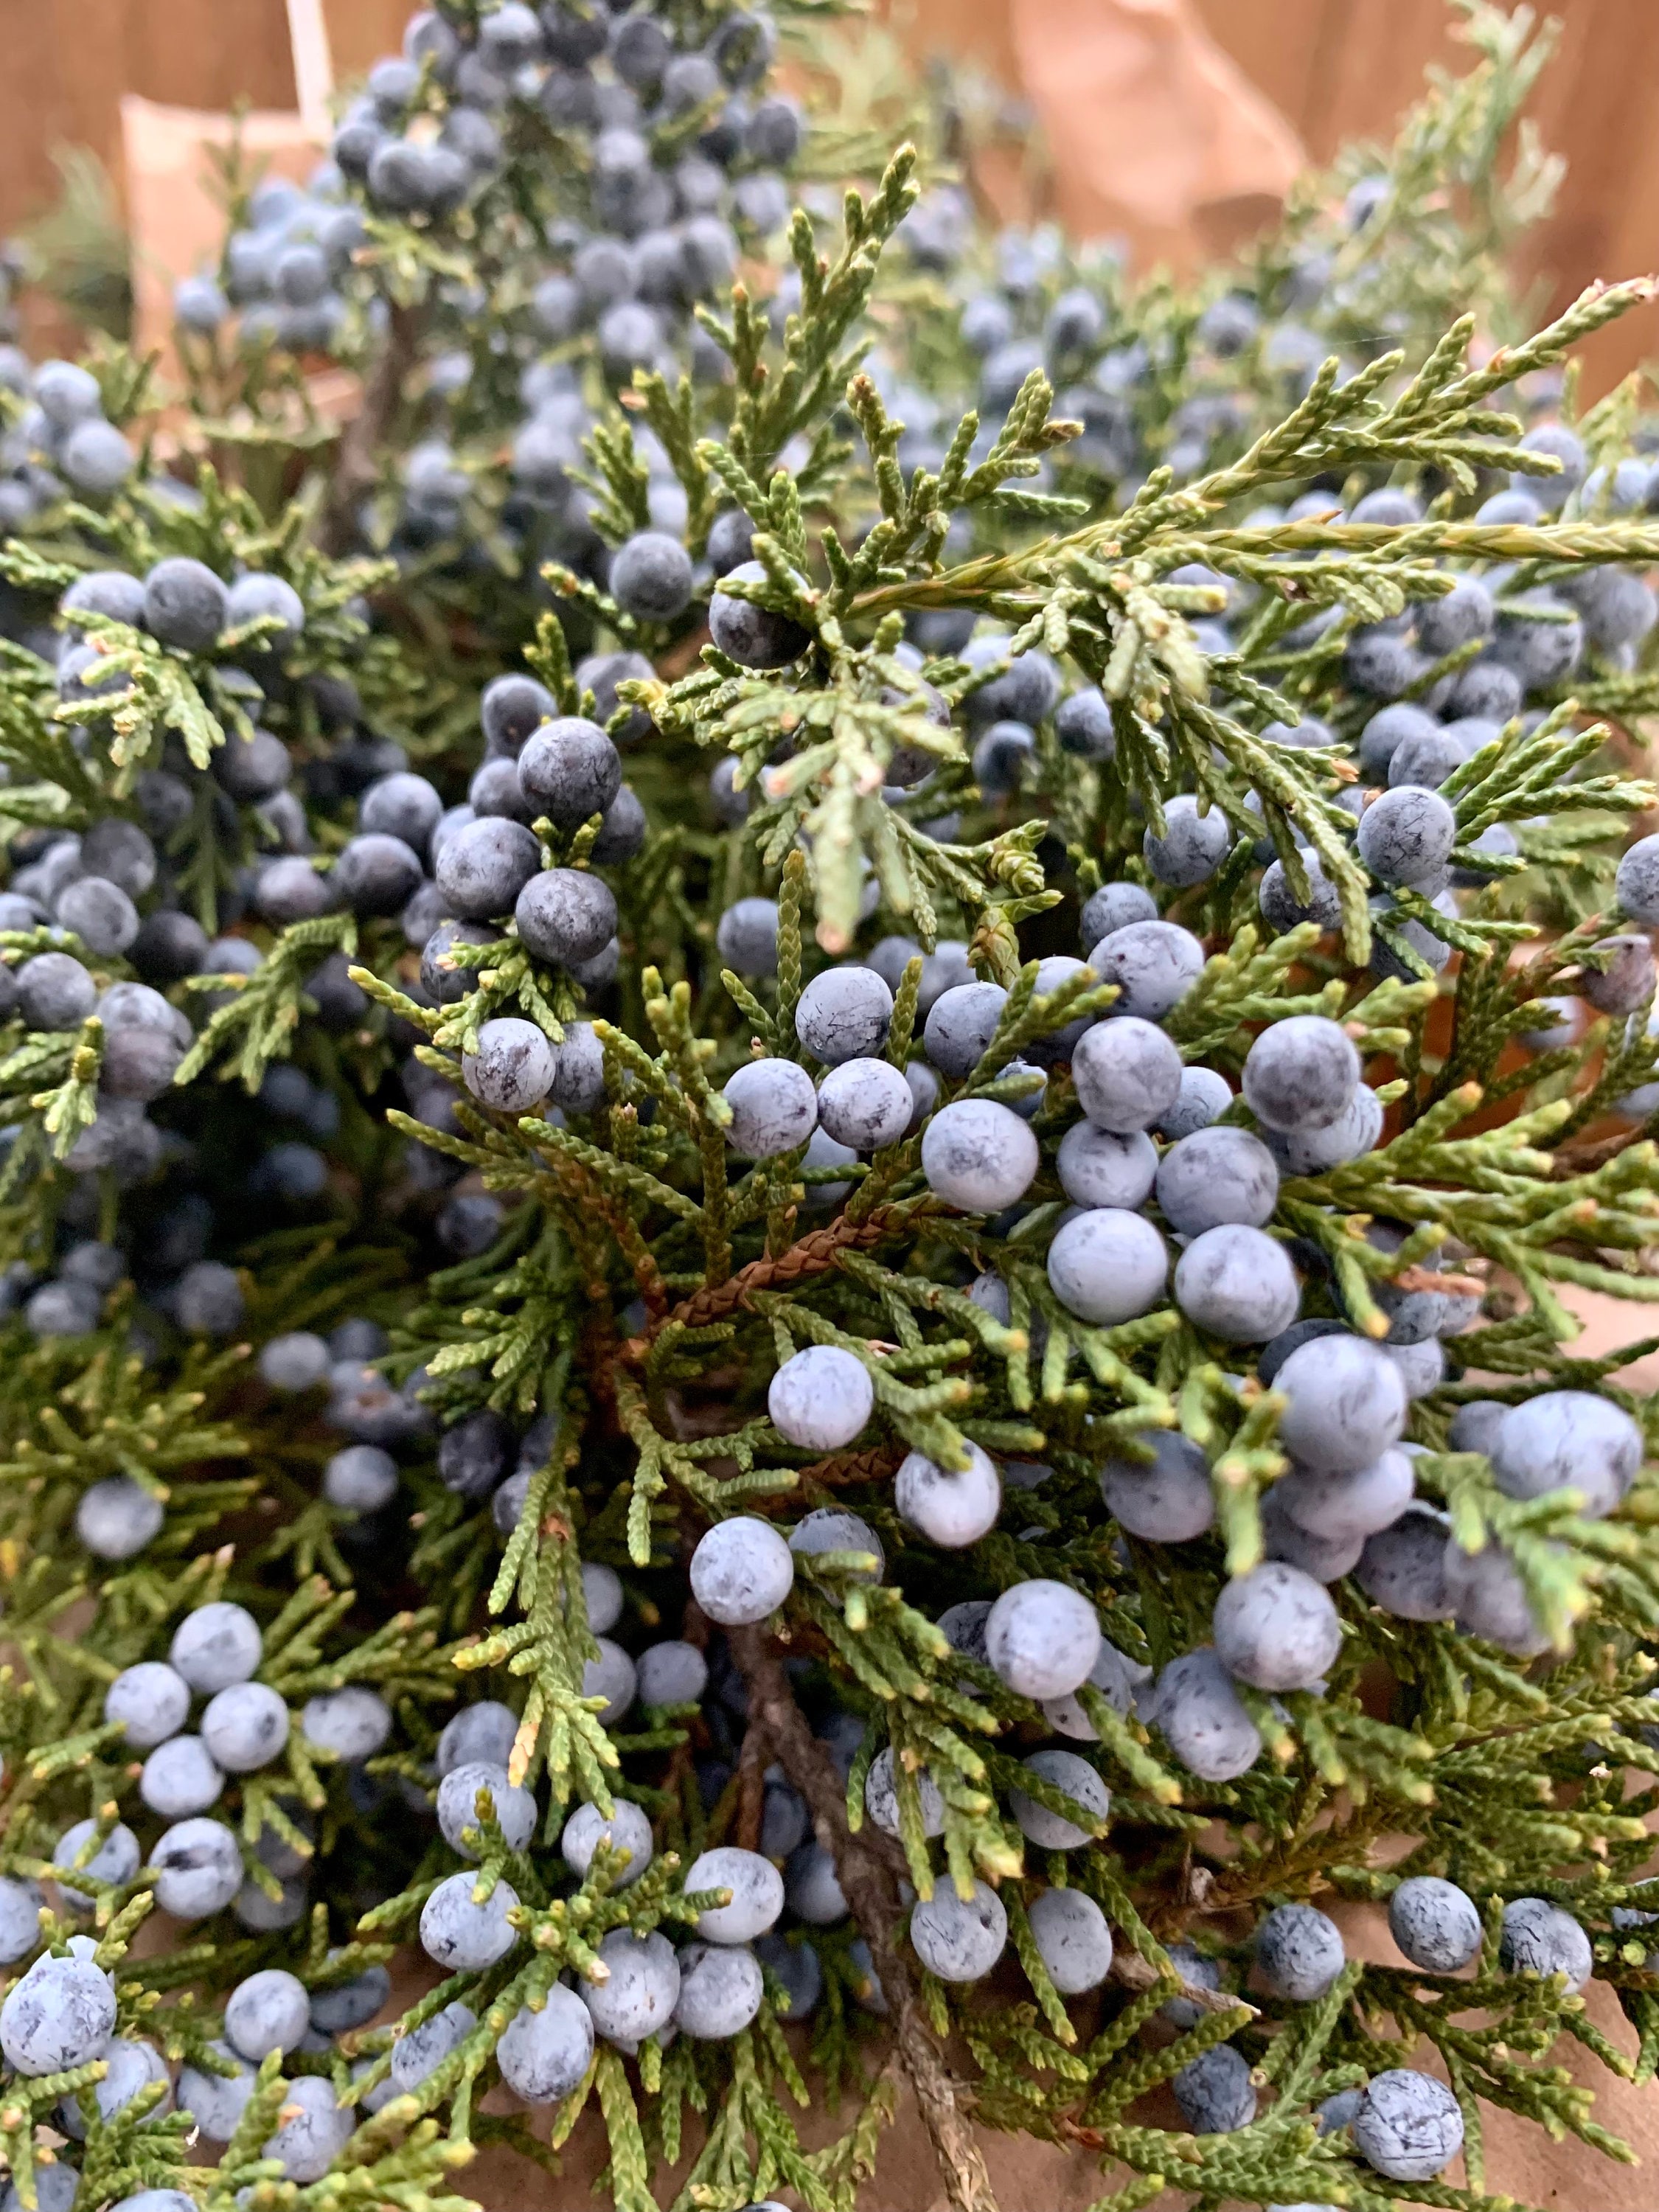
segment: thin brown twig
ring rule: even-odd
[[[618,1356],[637,1362],[644,1358],[654,1337],[671,1322],[696,1328],[722,1320],[742,1306],[748,1296],[757,1290],[786,1290],[800,1280],[834,1267],[840,1251],[864,1249],[905,1229],[915,1217],[913,1207],[879,1206],[863,1220],[851,1221],[845,1216],[797,1241],[778,1257],[756,1259],[720,1283],[700,1290],[665,1315],[645,1334],[620,1346]]]
[[[894,2029],[898,2053],[931,2142],[953,2212],[998,2212],[983,2157],[925,2014],[901,1942],[903,1917],[898,1884],[902,1862],[886,1838],[849,1829],[842,1782],[826,1749],[811,1734],[779,1661],[769,1650],[763,1628],[747,1627],[730,1632],[730,1649],[748,1686],[751,1724],[762,1729],[793,1786],[806,1802],[818,1840],[834,1860],[838,1880],[869,1951]]]
[[[735,1840],[739,1846],[752,1852],[759,1850],[764,1809],[765,1733],[752,1718],[745,1731],[739,1755],[738,1776],[738,1807],[735,1825]]]

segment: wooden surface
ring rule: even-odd
[[[1570,167],[1554,215],[1528,245],[1523,270],[1547,305],[1563,306],[1595,277],[1620,277],[1659,270],[1659,3],[1646,0],[1541,0],[1535,11],[1560,23],[1560,42],[1528,109],[1547,147],[1566,156]],[[1418,96],[1426,64],[1466,53],[1449,33],[1449,10],[1442,0],[1194,0],[1212,36],[1282,111],[1317,161],[1357,137],[1386,141],[1402,111]],[[1659,306],[1626,318],[1586,348],[1587,380],[1599,391],[1659,352]]]

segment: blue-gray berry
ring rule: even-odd
[[[717,1523],[699,1540],[689,1567],[693,1594],[708,1617],[724,1626],[750,1625],[765,1620],[783,1603],[794,1583],[793,1559],[785,1540],[767,1522],[740,1515]]]
[[[195,1608],[181,1621],[173,1638],[169,1656],[173,1668],[193,1691],[206,1697],[252,1676],[262,1657],[262,1637],[257,1623],[245,1607],[228,1601],[214,1601]]]
[[[816,1058],[830,1066],[875,1054],[885,1041],[893,1008],[892,994],[884,979],[870,967],[850,966],[824,970],[805,988],[797,1006],[794,1027],[800,1043]]]
[[[450,913],[465,921],[487,921],[512,912],[521,892],[542,867],[540,843],[526,824],[499,816],[468,822],[447,837],[436,854],[434,869],[437,887]]]
[[[1280,1020],[1259,1034],[1246,1057],[1242,1081],[1244,1097],[1261,1122],[1272,1128],[1290,1133],[1328,1128],[1341,1118],[1359,1083],[1360,1061],[1353,1043],[1339,1024],[1322,1016],[1301,1015]]]
[[[615,895],[601,878],[586,870],[556,867],[532,875],[519,892],[513,910],[520,940],[538,957],[568,967],[595,958],[617,933],[617,913]]]
[[[1255,2117],[1257,2100],[1247,2058],[1230,2043],[1213,2046],[1175,2074],[1171,2085],[1176,2100],[1194,2134],[1202,2136],[1232,2132],[1248,2125]]]
[[[984,1626],[987,1661],[1007,1685],[1021,1695],[1040,1700],[1066,1696],[1086,1680],[1101,1647],[1098,1617],[1089,1600],[1068,1585],[1041,1578],[1015,1583],[995,1601]]]
[[[1261,1342],[1279,1333],[1297,1317],[1301,1288],[1285,1245],[1257,1228],[1242,1223],[1223,1223],[1196,1236],[1177,1259],[1173,1284],[1175,1303],[1196,1328],[1232,1344]]]
[[[1413,1876],[1399,1884],[1389,1901],[1389,1923],[1394,1940],[1409,1961],[1426,1972],[1446,1973],[1456,1972],[1479,1955],[1482,1939],[1481,1916],[1469,1895],[1452,1882],[1436,1876]]]
[[[505,2084],[529,2105],[556,2104],[569,2095],[584,2080],[593,2051],[594,2030],[591,2014],[574,1991],[555,1983],[538,2008],[523,2007],[510,2022],[497,2045],[495,2055]]]
[[[944,1981],[960,1984],[978,1981],[989,1972],[1001,1955],[1007,1941],[1007,1914],[995,1892],[976,1880],[972,1898],[963,1901],[950,1880],[939,1881],[931,1899],[920,1902],[912,1910],[909,1931],[912,1946],[926,1967]]]
[[[1216,1651],[1231,1673],[1255,1688],[1273,1692],[1311,1687],[1327,1674],[1341,1648],[1341,1623],[1327,1590],[1309,1575],[1281,1562],[1270,1561],[1227,1583],[1216,1602],[1212,1621]]]
[[[793,617],[717,589],[710,599],[709,632],[717,648],[743,666],[764,670],[783,667],[799,658],[811,641],[811,634]],[[768,572],[760,562],[749,559],[727,572],[724,581],[760,586],[768,582]]]
[[[1254,1133],[1231,1125],[1203,1127],[1172,1144],[1158,1164],[1156,1187],[1158,1205],[1172,1229],[1182,1236],[1195,1236],[1224,1224],[1243,1224],[1260,1230],[1272,1218],[1279,1192],[1279,1170],[1270,1151]]]
[[[1590,1392],[1565,1390],[1545,1393],[1505,1412],[1496,1425],[1488,1447],[1497,1486],[1512,1498],[1530,1499],[1568,1486],[1582,1493],[1583,1513],[1599,1518],[1616,1509],[1638,1474],[1645,1450],[1641,1428],[1625,1410]]]
[[[146,626],[159,641],[191,653],[206,653],[216,641],[228,623],[228,594],[220,579],[201,562],[185,556],[172,556],[157,562],[144,578],[144,615]]]
[[[1144,835],[1143,849],[1146,863],[1160,881],[1178,888],[1189,888],[1207,881],[1226,859],[1235,836],[1225,815],[1218,805],[1202,812],[1199,799],[1183,793],[1170,800],[1164,808],[1165,829],[1161,838],[1149,828]]]
[[[286,1745],[290,1727],[288,1706],[278,1692],[264,1683],[245,1682],[230,1686],[212,1697],[201,1718],[202,1741],[217,1765],[227,1772],[252,1772],[278,1757]]]
[[[538,1025],[516,1017],[498,1017],[482,1024],[477,1034],[477,1051],[463,1056],[463,1075],[468,1090],[484,1104],[505,1113],[520,1114],[531,1111],[545,1098],[554,1079],[554,1048]]]
[[[611,805],[621,787],[622,763],[614,743],[596,723],[569,715],[543,724],[525,743],[517,757],[518,781],[525,799],[536,814],[544,814],[559,827],[571,830]]]
[[[519,1903],[516,1893],[504,1879],[496,1881],[487,1898],[480,1901],[473,1894],[481,1877],[465,1872],[446,1878],[428,1897],[419,1920],[420,1942],[428,1956],[447,1972],[482,1972],[507,1954],[520,1939],[507,1916]]]
[[[13,1987],[0,2007],[0,2051],[16,2072],[34,2078],[88,2064],[101,2055],[116,2026],[115,1993],[108,1976],[88,1958],[42,1956]]]
[[[494,1816],[509,1850],[522,1850],[527,1846],[535,1831],[538,1810],[532,1792],[512,1783],[505,1766],[482,1762],[469,1762],[453,1767],[440,1783],[435,1806],[440,1830],[453,1849],[469,1859],[478,1855],[465,1840],[467,1832],[479,1827],[477,1801],[480,1791],[488,1791],[493,1802]]]
[[[1111,1327],[1149,1311],[1162,1294],[1169,1274],[1169,1253],[1158,1231],[1139,1213],[1104,1206],[1079,1212],[1063,1224],[1049,1245],[1046,1272],[1055,1295],[1068,1311],[1097,1326]]]
[[[933,1115],[922,1136],[921,1164],[929,1188],[946,1201],[968,1212],[998,1212],[1021,1198],[1036,1176],[1039,1163],[1038,1143],[1025,1122],[1006,1106],[990,1099],[958,1099]]]
[[[1075,1124],[1062,1138],[1054,1163],[1066,1195],[1079,1206],[1139,1210],[1151,1193],[1160,1167],[1155,1146],[1143,1130],[1121,1133],[1101,1129],[1086,1121]]]
[[[1140,1441],[1151,1448],[1151,1459],[1108,1458],[1101,1467],[1099,1480],[1103,1500],[1113,1515],[1130,1534],[1157,1543],[1185,1542],[1203,1534],[1213,1524],[1214,1504],[1209,1462],[1198,1443],[1174,1431],[1143,1431]]]
[[[1346,1963],[1341,1932],[1326,1914],[1305,1905],[1289,1904],[1267,1913],[1256,1931],[1255,1965],[1273,1995],[1297,2003],[1315,2002],[1327,1994]]]
[[[1441,2173],[1463,2147],[1464,2123],[1457,2099],[1438,2079],[1411,2069],[1390,2069],[1373,2077],[1366,2086],[1352,2124],[1355,2148],[1375,2171],[1394,2180],[1422,2182]]]
[[[1120,988],[1113,1015],[1138,1017],[1152,1022],[1161,1021],[1181,1000],[1203,972],[1205,956],[1201,941],[1180,926],[1158,920],[1143,920],[1112,929],[1104,942],[1096,943],[1088,951],[1088,963],[1103,982],[1115,984]]]

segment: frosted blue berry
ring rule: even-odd
[[[699,1540],[689,1568],[693,1595],[709,1618],[724,1626],[751,1625],[765,1620],[783,1603],[793,1584],[793,1560],[785,1540],[768,1522],[740,1515],[716,1524]]]
[[[733,1150],[748,1158],[769,1158],[793,1150],[809,1140],[817,1125],[817,1097],[811,1075],[799,1063],[778,1058],[766,1058],[744,1063],[728,1080],[722,1093],[732,1114],[726,1135]]]
[[[1352,2124],[1354,2147],[1372,2169],[1391,2179],[1407,2182],[1427,2181],[1443,2171],[1462,2148],[1465,2130],[1462,2111],[1453,2093],[1436,2078],[1414,2069],[1390,2069],[1373,2077],[1366,2086]]]
[[[593,1804],[580,1805],[566,1822],[560,1845],[566,1864],[579,1876],[586,1875],[601,1844],[617,1853],[629,1853],[628,1863],[611,1876],[613,1889],[626,1887],[646,1872],[654,1854],[650,1819],[639,1806],[626,1799],[614,1798],[612,1813],[606,1816]],[[682,1702],[661,1698],[647,1702]]]
[[[100,2057],[112,2033],[116,2017],[115,1995],[109,1978],[89,1958],[42,1956],[11,1989],[0,2008],[0,2051],[16,2072],[33,2078],[82,2066]]]
[[[972,1899],[963,1901],[948,1879],[936,1884],[933,1899],[919,1902],[912,1910],[909,1929],[911,1943],[922,1964],[942,1980],[960,1984],[977,1981],[988,1975],[1001,1956],[1007,1942],[1007,1915],[996,1893],[975,1880]]]
[[[696,1923],[699,1936],[708,1942],[723,1945],[745,1944],[770,1929],[784,1908],[783,1879],[769,1860],[756,1852],[726,1845],[702,1853],[686,1870],[683,1886],[688,1894],[720,1889],[732,1892],[729,1904],[708,1908],[699,1915]]]
[[[995,1601],[984,1626],[987,1661],[1007,1686],[1021,1695],[1040,1700],[1066,1696],[1087,1680],[1100,1650],[1101,1632],[1093,1604],[1068,1585],[1042,1578],[1014,1584]]]
[[[1114,1942],[1103,1913],[1093,1899],[1078,1889],[1045,1889],[1031,1900],[1027,1911],[1033,1939],[1055,1989],[1063,1996],[1079,1995],[1102,1985],[1111,1968]]]
[[[507,1954],[520,1939],[507,1914],[519,1905],[516,1893],[505,1880],[496,1881],[488,1899],[478,1902],[472,1894],[479,1878],[469,1872],[447,1877],[430,1893],[422,1911],[419,1926],[420,1942],[428,1956],[447,1972],[483,1971]]]
[[[27,1877],[0,1875],[0,1966],[12,1966],[35,1948],[40,1941],[39,1915],[46,1900],[38,1883]]]
[[[795,1018],[796,1034],[805,1049],[829,1066],[866,1058],[878,1052],[885,1041],[892,1014],[893,996],[884,980],[871,968],[851,966],[824,970],[805,988],[798,1002]]]
[[[929,1061],[949,1080],[962,1080],[969,1074],[984,1054],[998,1027],[1008,994],[994,982],[975,981],[955,986],[942,992],[931,1006],[924,1026],[923,1041]]]
[[[1480,1915],[1470,1896],[1451,1881],[1435,1876],[1412,1876],[1398,1885],[1389,1901],[1389,1923],[1395,1942],[1410,1962],[1428,1972],[1451,1973],[1468,1964],[1480,1951],[1483,1930]]]
[[[622,545],[612,557],[608,581],[610,592],[623,612],[642,621],[672,621],[690,604],[694,588],[692,560],[678,538],[655,530],[638,532]]]
[[[1516,1658],[1533,1658],[1549,1648],[1551,1639],[1534,1613],[1523,1577],[1513,1556],[1502,1546],[1490,1540],[1480,1553],[1467,1553],[1455,1538],[1448,1538],[1443,1551],[1444,1589],[1460,1632],[1488,1641]]]
[[[1269,1692],[1310,1688],[1326,1676],[1341,1649],[1341,1623],[1327,1590],[1312,1577],[1281,1562],[1271,1561],[1226,1583],[1216,1602],[1212,1624],[1217,1653],[1232,1674],[1257,1688]]]
[[[300,2044],[310,2024],[310,1999],[303,1985],[293,1974],[279,1969],[267,1969],[246,1978],[232,1990],[225,2006],[224,2037],[238,2056],[257,2066],[271,2051],[290,2052]]]
[[[502,2035],[495,2052],[505,2084],[532,2106],[557,2103],[570,2094],[584,2080],[592,2053],[595,2033],[592,2016],[575,1992],[556,1983],[547,1992],[540,2008],[521,2008]]]
[[[149,1863],[159,1870],[154,1894],[161,1910],[186,1923],[206,1918],[231,1903],[243,1884],[242,1858],[234,1834],[221,1822],[205,1818],[188,1818],[167,1828],[150,1851]]]
[[[1149,827],[1142,839],[1146,864],[1160,881],[1178,888],[1189,888],[1208,881],[1227,857],[1235,835],[1222,809],[1212,805],[1206,813],[1200,811],[1200,801],[1191,795],[1181,794],[1169,801],[1164,809],[1166,830],[1160,838]]]
[[[1280,1421],[1279,1439],[1293,1457],[1310,1467],[1330,1473],[1352,1471],[1370,1465],[1403,1433],[1407,1400],[1401,1376],[1379,1347],[1352,1335],[1336,1335],[1303,1344],[1286,1357],[1273,1379],[1273,1388],[1290,1401]]]
[[[1055,1164],[1066,1195],[1079,1206],[1137,1210],[1150,1194],[1158,1170],[1158,1154],[1144,1130],[1119,1134],[1097,1127],[1087,1121],[1074,1125],[1060,1140]]]
[[[196,1608],[185,1618],[173,1635],[170,1654],[171,1665],[193,1691],[207,1696],[252,1676],[262,1656],[262,1639],[258,1625],[246,1608],[227,1601],[216,1601]]]
[[[1099,1480],[1103,1499],[1111,1513],[1130,1534],[1157,1543],[1185,1542],[1202,1534],[1213,1524],[1214,1504],[1209,1462],[1199,1445],[1176,1431],[1144,1431],[1139,1440],[1152,1449],[1149,1461],[1109,1457],[1101,1467]]]
[[[1156,1187],[1158,1206],[1174,1231],[1192,1237],[1224,1224],[1240,1224],[1261,1230],[1272,1218],[1278,1199],[1279,1172],[1270,1152],[1255,1134],[1234,1126],[1206,1127],[1174,1143],[1157,1164]]]
[[[1328,1991],[1346,1965],[1346,1953],[1340,1931],[1327,1914],[1305,1905],[1291,1904],[1278,1907],[1266,1915],[1256,1931],[1255,1965],[1273,1995],[1297,2003],[1315,2002]]]
[[[853,1354],[836,1346],[809,1346],[785,1362],[775,1374],[769,1389],[769,1413],[781,1435],[801,1449],[825,1454],[850,1444],[867,1424],[873,1408],[874,1391],[868,1368]]]
[[[1510,1497],[1528,1500],[1568,1486],[1582,1492],[1585,1514],[1600,1518],[1617,1508],[1640,1470],[1644,1449],[1641,1430],[1632,1417],[1610,1401],[1587,1391],[1553,1391],[1505,1411],[1488,1445],[1497,1486]]]
[[[811,641],[811,633],[793,618],[717,589],[711,598],[708,619],[711,636],[718,649],[744,667],[764,670],[783,667],[799,658]],[[759,586],[768,582],[768,572],[761,562],[750,559],[727,571],[726,580]]]
[[[1109,936],[1135,923],[1158,920],[1156,900],[1142,885],[1127,881],[1107,884],[1093,892],[1083,907],[1079,930],[1085,956],[1091,956]],[[1099,969],[1091,957],[1091,965]]]
[[[356,2125],[351,2112],[339,2107],[333,2081],[325,2076],[302,2075],[289,2083],[284,2094],[283,2118],[274,2136],[264,2146],[260,2155],[279,2160],[287,2180],[303,2186],[323,2179],[350,2137]]]
[[[1422,1620],[1449,1620],[1455,1609],[1445,1572],[1447,1522],[1426,1506],[1413,1506],[1387,1528],[1367,1539],[1353,1574],[1368,1598],[1396,1618]]]
[[[895,1480],[894,1504],[901,1518],[940,1548],[961,1549],[977,1541],[994,1526],[1001,1505],[1001,1484],[994,1464],[979,1446],[969,1443],[966,1447],[969,1465],[960,1472],[945,1469],[919,1451],[911,1451],[901,1465]]]
[[[1582,1989],[1593,1972],[1593,1956],[1589,1941],[1580,1923],[1563,1909],[1540,1898],[1519,1898],[1504,1905],[1498,1961],[1505,1972],[1540,1976],[1561,1975],[1571,1990]]]
[[[680,1985],[673,2017],[682,2032],[695,2040],[725,2041],[742,2033],[757,2015],[764,1995],[763,1976],[758,1962],[749,1950],[741,1948],[695,1943],[685,1946],[678,1956]]]
[[[598,1956],[609,1972],[604,1982],[580,1981],[577,1990],[599,2035],[628,2051],[665,2027],[673,2016],[681,1986],[680,1964],[668,1939],[656,1931],[637,1937],[626,1929],[614,1929],[598,1947]]]
[[[871,1152],[897,1141],[908,1130],[915,1104],[905,1073],[883,1060],[856,1056],[830,1068],[818,1085],[818,1122],[830,1137],[858,1152]]]
[[[137,1837],[126,1825],[118,1822],[98,1841],[90,1856],[82,1860],[81,1854],[93,1844],[98,1834],[98,1824],[90,1819],[75,1823],[59,1837],[52,1854],[54,1865],[65,1869],[76,1868],[105,1884],[118,1887],[130,1882],[142,1863],[142,1851]],[[97,1900],[90,1894],[63,1881],[59,1887],[65,1905],[72,1911],[91,1912]]]
[[[163,1501],[130,1476],[112,1476],[91,1486],[81,1497],[75,1516],[76,1534],[95,1558],[117,1561],[136,1557],[160,1532],[166,1518]]]
[[[481,1790],[490,1793],[495,1819],[508,1849],[521,1851],[528,1846],[536,1827],[537,1807],[532,1792],[510,1782],[506,1766],[471,1761],[451,1769],[440,1783],[435,1807],[440,1830],[452,1848],[467,1858],[477,1857],[477,1850],[465,1840],[466,1834],[479,1826],[477,1800]]]
[[[1279,1333],[1296,1318],[1300,1301],[1300,1285],[1285,1246],[1257,1228],[1230,1222],[1207,1230],[1193,1238],[1177,1261],[1172,1285],[1176,1304],[1194,1327],[1230,1343],[1260,1343]]]
[[[252,1772],[279,1756],[286,1744],[289,1730],[289,1708],[280,1694],[264,1683],[246,1682],[230,1686],[212,1697],[201,1718],[202,1741],[217,1765],[228,1772]]]
[[[146,627],[160,642],[190,653],[204,653],[215,644],[227,623],[228,604],[227,590],[217,576],[201,562],[185,556],[172,556],[155,563],[144,578],[144,613]]]
[[[1182,1066],[1180,1053],[1167,1036],[1151,1021],[1129,1016],[1098,1022],[1087,1030],[1073,1052],[1072,1070],[1079,1103],[1087,1119],[1097,1127],[1122,1134],[1152,1127],[1175,1105],[1180,1092]]]
[[[1024,1837],[1042,1850],[1064,1851],[1079,1849],[1103,1830],[1110,1806],[1110,1791],[1091,1765],[1079,1755],[1056,1747],[1033,1752],[1021,1763],[1043,1782],[1060,1790],[1091,1819],[1091,1825],[1081,1826],[1075,1820],[1054,1812],[1019,1789],[1010,1790],[1009,1808]]]
[[[1006,1106],[994,1101],[972,1098],[957,1100],[933,1115],[921,1138],[921,1164],[929,1188],[949,1203],[968,1212],[999,1212],[1022,1197],[1036,1176],[1039,1163],[1038,1143],[1025,1122]]]
[[[1249,2125],[1255,2117],[1257,2100],[1248,2060],[1232,2045],[1224,2044],[1212,2047],[1175,2074],[1171,2085],[1176,2100],[1194,2135],[1204,2136],[1233,2132]]]

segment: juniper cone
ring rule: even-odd
[[[1586,1291],[1641,1316],[1657,1208],[1659,806],[1632,733],[1658,709],[1659,429],[1643,394],[1585,405],[1571,352],[1648,288],[1601,287],[1528,336],[1500,259],[1551,173],[1509,130],[1545,58],[1524,19],[1461,8],[1472,70],[1435,81],[1386,163],[1345,155],[1249,258],[1173,289],[1047,229],[990,234],[926,152],[872,150],[870,48],[819,52],[810,118],[779,87],[811,11],[457,4],[413,16],[302,185],[228,169],[222,248],[183,282],[167,409],[130,356],[34,362],[12,339],[18,269],[0,260],[7,446],[0,502],[0,1248],[1,1957],[6,2206],[167,2212],[241,2195],[262,2153],[295,2185],[466,2211],[470,2151],[529,2149],[500,2089],[591,2138],[620,2212],[691,2201],[857,2211],[894,2110],[915,2111],[954,2212],[993,2212],[985,2128],[1067,2144],[1127,2212],[1163,2190],[1294,2206],[1447,2179],[1469,2101],[1604,2148],[1589,2092],[1558,2076],[1592,1975],[1647,2049],[1657,2031],[1644,1937],[1656,1606],[1648,1401],[1575,1339]],[[361,409],[319,443],[294,394],[331,363]],[[1394,1964],[1345,1956],[1345,1906],[1386,1905]],[[923,89],[881,59],[881,110],[936,137]],[[1492,2212],[1472,2139],[1457,2201]]]

